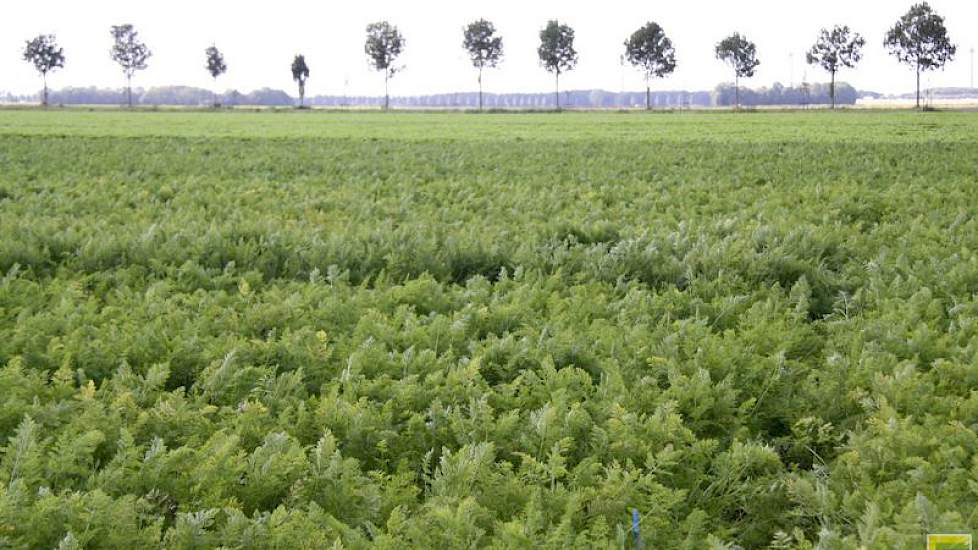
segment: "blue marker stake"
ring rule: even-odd
[[[632,529],[635,541],[636,548],[642,548],[642,544],[640,534],[639,519],[639,513],[637,509],[632,509]]]

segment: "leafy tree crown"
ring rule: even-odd
[[[205,50],[207,61],[206,69],[214,79],[228,71],[223,55],[216,46],[212,45]]]
[[[467,25],[463,30],[464,37],[463,46],[469,54],[473,66],[477,68],[495,68],[501,60],[503,53],[502,37],[496,36],[496,29],[494,24],[484,19],[480,19]]]
[[[841,68],[853,68],[862,58],[862,49],[865,44],[865,39],[857,33],[853,33],[848,26],[836,26],[831,29],[822,29],[819,37],[811,49],[806,55],[807,63],[815,65],[819,65],[828,72],[835,73]]]
[[[394,66],[394,62],[401,53],[405,45],[405,40],[397,28],[386,21],[369,24],[366,29],[367,36],[365,44],[365,51],[369,63],[375,70],[384,71],[391,76],[401,68]]]
[[[673,72],[676,68],[675,51],[671,41],[666,35],[661,26],[654,22],[650,22],[634,32],[624,44],[626,59],[634,66],[642,69],[647,78],[654,77],[662,77]]]
[[[63,49],[58,46],[54,35],[44,35],[42,34],[26,42],[23,56],[24,60],[32,63],[35,68],[39,73],[44,74],[59,68],[63,68],[65,61]]]
[[[542,66],[549,72],[559,74],[571,70],[577,65],[578,55],[573,45],[574,41],[574,30],[567,25],[561,24],[552,19],[540,33],[541,44],[538,49],[538,53]]]
[[[309,68],[306,63],[304,55],[300,54],[295,56],[291,68],[293,80],[301,84],[303,84],[308,79],[310,72]]]
[[[732,67],[738,77],[752,77],[760,63],[757,58],[756,45],[738,33],[734,34],[724,39],[716,45],[715,50],[717,59],[723,61]]]
[[[927,2],[923,2],[912,6],[887,33],[884,40],[884,45],[900,62],[917,67],[922,70],[931,70],[943,67],[948,61],[952,60],[956,52],[956,46],[950,41],[943,17],[935,13]]]
[[[147,68],[147,61],[153,53],[144,43],[139,40],[138,34],[131,24],[111,26],[111,32],[114,42],[110,52],[112,59],[122,67],[126,75],[130,77],[138,70],[143,70]]]

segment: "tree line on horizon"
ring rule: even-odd
[[[883,45],[898,61],[916,69],[916,107],[921,107],[920,79],[923,72],[943,68],[955,55],[956,47],[950,40],[943,18],[926,2],[914,5],[886,32]],[[625,40],[623,59],[642,72],[646,85],[646,109],[651,109],[651,80],[671,75],[677,67],[674,45],[659,23],[649,21]],[[821,30],[814,45],[806,52],[806,63],[820,67],[831,75],[830,99],[833,109],[836,104],[836,77],[839,70],[855,68],[861,59],[866,40],[844,24]],[[560,76],[576,67],[578,60],[574,28],[551,19],[539,33],[540,44],[537,51],[541,66],[554,76],[554,105],[560,110]],[[389,80],[405,68],[396,61],[405,48],[406,40],[397,27],[385,20],[367,25],[364,52],[371,67],[385,76],[384,109],[390,108]],[[492,22],[480,19],[463,27],[463,46],[478,74],[479,108],[483,108],[482,71],[499,66],[503,56],[503,42]],[[112,45],[110,56],[121,68],[126,79],[126,103],[132,107],[132,80],[137,72],[146,69],[152,53],[131,24],[111,26]],[[714,56],[729,66],[734,74],[734,104],[740,107],[740,79],[753,77],[759,64],[756,44],[740,33],[736,32],[716,43]],[[42,105],[48,106],[47,74],[65,66],[66,57],[54,34],[42,34],[26,42],[22,57],[36,68],[43,81]],[[304,54],[296,54],[291,65],[292,77],[298,88],[300,109],[305,107],[305,86],[311,72]],[[215,82],[228,70],[223,53],[213,44],[205,49],[206,69]],[[216,92],[213,104],[220,105]]]
[[[732,82],[719,84],[707,90],[653,90],[649,98],[644,91],[615,91],[595,89],[561,89],[560,94],[561,105],[567,108],[629,109],[645,105],[649,99],[653,108],[687,109],[734,105],[737,94]],[[132,92],[134,106],[208,106],[218,104],[228,107],[242,106],[285,107],[298,105],[296,93],[265,87],[246,92],[230,89],[216,92],[212,89],[192,86],[166,85],[143,88],[134,85]],[[790,85],[778,83],[757,88],[741,87],[738,94],[741,106],[777,105],[805,107],[830,104],[830,83],[803,82]],[[390,108],[440,109],[444,108],[479,109],[479,95],[477,90],[469,91],[390,97]],[[126,105],[127,90],[86,86],[52,89],[49,94],[50,105]],[[518,92],[496,93],[484,92],[484,110],[516,109],[527,110],[545,110],[554,108],[553,92]],[[384,107],[384,95],[311,95],[307,92],[304,104],[311,107],[344,108]],[[836,83],[836,100],[839,105],[852,105],[861,97],[883,97],[875,92],[857,90],[847,83]],[[0,101],[21,102],[34,101],[39,95],[16,95],[0,92]]]

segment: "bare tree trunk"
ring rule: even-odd
[[[560,110],[559,95],[559,71],[555,73],[555,106],[556,110]]]
[[[384,111],[389,110],[389,73],[385,71],[385,96]]]
[[[740,104],[739,103],[739,75],[735,73],[735,108],[739,108]]]
[[[916,76],[916,108],[919,109],[921,108],[921,101],[920,80],[921,80],[920,75],[921,71],[919,61],[917,65]]]
[[[482,69],[480,66],[479,71],[478,79],[479,89],[479,110],[482,111],[483,109],[483,99],[482,76]]]
[[[42,75],[44,86],[43,93],[42,106],[47,107],[48,105],[48,88],[46,78],[46,71]]]
[[[836,99],[835,90],[836,92],[835,83],[836,71],[832,71],[831,74],[830,92],[831,98],[831,108],[835,110],[836,104]]]
[[[132,109],[132,96],[131,79],[131,75],[127,75],[127,99],[128,107]]]
[[[300,79],[299,84],[300,107],[300,108],[304,106],[304,82]]]
[[[651,110],[650,93],[650,84],[648,75],[646,75],[646,110]]]

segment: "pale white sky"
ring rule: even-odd
[[[539,67],[536,52],[539,30],[549,18],[557,18],[575,28],[580,62],[576,70],[562,77],[561,89],[643,90],[639,72],[618,65],[623,42],[632,31],[650,19],[662,24],[677,49],[678,68],[672,77],[654,83],[654,89],[711,89],[718,81],[731,80],[727,68],[713,58],[713,45],[725,35],[738,30],[757,43],[762,66],[749,86],[799,82],[806,73],[809,81],[825,81],[826,74],[804,64],[804,54],[821,27],[842,23],[863,34],[868,42],[863,63],[854,71],[846,71],[839,77],[862,89],[890,92],[913,91],[913,73],[885,52],[881,43],[886,29],[911,6],[912,0],[824,0],[801,2],[790,0],[712,0],[663,2],[619,0],[581,2],[548,0],[387,0],[256,2],[221,0],[126,0],[21,2],[5,0],[0,19],[0,89],[22,93],[38,90],[41,81],[21,56],[24,41],[39,33],[56,33],[67,55],[67,67],[49,77],[52,87],[93,85],[119,88],[124,82],[121,71],[108,57],[110,24],[133,23],[153,52],[148,69],[136,75],[135,86],[178,84],[211,87],[211,81],[204,68],[204,49],[213,42],[224,52],[230,71],[218,81],[218,89],[236,88],[245,91],[267,86],[295,93],[289,69],[293,54],[305,53],[312,72],[306,94],[382,94],[383,76],[369,70],[363,53],[364,27],[370,22],[387,18],[405,34],[404,71],[392,81],[391,94],[404,95],[476,90],[475,74],[461,48],[461,27],[482,16],[494,22],[504,40],[505,57],[501,67],[485,74],[485,91],[551,91],[553,78]],[[978,0],[931,0],[931,5],[946,18],[952,40],[958,45],[958,56],[945,70],[928,74],[927,86],[968,86],[970,75],[970,50],[978,41]]]

